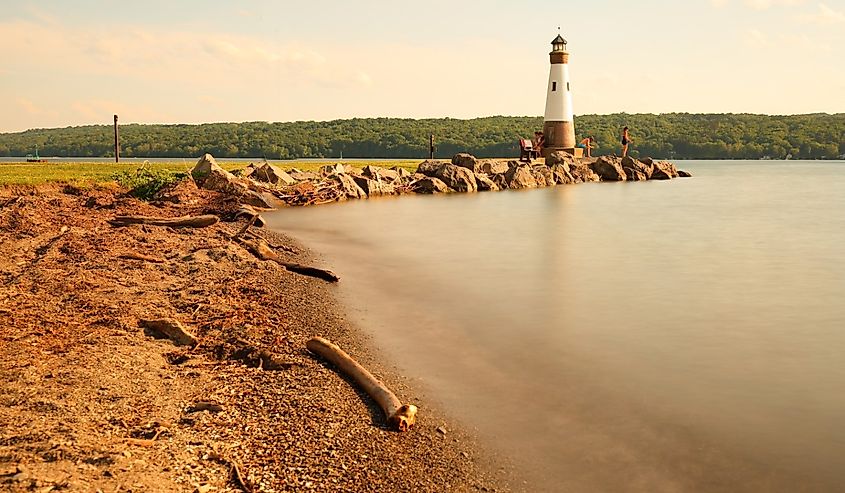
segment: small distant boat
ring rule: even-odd
[[[35,155],[29,154],[26,155],[26,162],[47,162],[47,160],[45,159],[40,158],[38,154],[38,147],[36,144],[35,149]]]

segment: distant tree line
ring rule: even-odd
[[[321,122],[309,121],[270,123],[265,122],[221,123],[193,125],[121,125],[121,155],[127,157],[192,157],[208,152],[217,157],[265,157],[270,159],[360,157],[365,158],[421,158],[429,156],[429,135],[435,135],[436,156],[444,158],[459,152],[469,152],[480,157],[505,157],[518,155],[517,139],[531,137],[534,131],[542,128],[542,117],[512,117],[497,116],[465,120],[447,118],[437,119],[359,118]],[[835,159],[845,157],[845,114],[816,114],[781,116],[742,114],[621,114],[577,116],[575,123],[579,140],[588,135],[594,136],[598,145],[597,154],[618,153],[621,127],[630,126],[634,155],[681,159]],[[111,124],[35,130],[0,134],[0,156],[24,156],[34,151],[37,144],[41,156],[104,157],[113,156],[113,136]]]

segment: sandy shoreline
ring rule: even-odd
[[[197,189],[187,181],[167,201],[151,204],[122,196],[121,190],[53,185],[36,188],[8,187],[0,189],[0,383],[0,485],[12,491],[63,489],[74,491],[243,491],[232,476],[233,463],[252,491],[502,491],[508,489],[490,461],[473,446],[471,439],[419,396],[368,344],[362,331],[348,325],[327,283],[288,272],[276,264],[259,260],[227,238],[242,224],[224,221],[203,229],[175,229],[146,226],[111,227],[106,221],[119,213],[169,217],[202,213],[230,214],[235,204],[217,193]],[[304,342],[313,335],[326,336],[341,345],[406,400],[421,406],[417,427],[407,434],[388,431],[380,411],[337,373],[305,351]],[[194,350],[145,335],[139,324],[140,318],[176,318],[201,339]],[[307,263],[315,259],[291,238],[262,229],[259,234],[293,261]],[[257,368],[257,351],[270,350],[285,364],[279,372]],[[222,411],[195,410],[202,401],[218,404]],[[156,261],[119,258],[129,252],[140,253]]]

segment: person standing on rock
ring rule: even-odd
[[[625,126],[622,131],[621,141],[622,147],[622,155],[624,158],[627,154],[629,144],[632,142],[629,136],[629,130],[627,126]]]

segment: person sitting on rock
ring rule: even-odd
[[[576,147],[584,149],[585,157],[590,158],[591,154],[592,143],[596,140],[592,136],[588,136],[580,141],[580,142]]]
[[[535,134],[535,138],[532,142],[533,146],[534,157],[539,158],[542,154],[542,149],[545,141],[544,139],[544,135],[542,131],[536,131]]]

